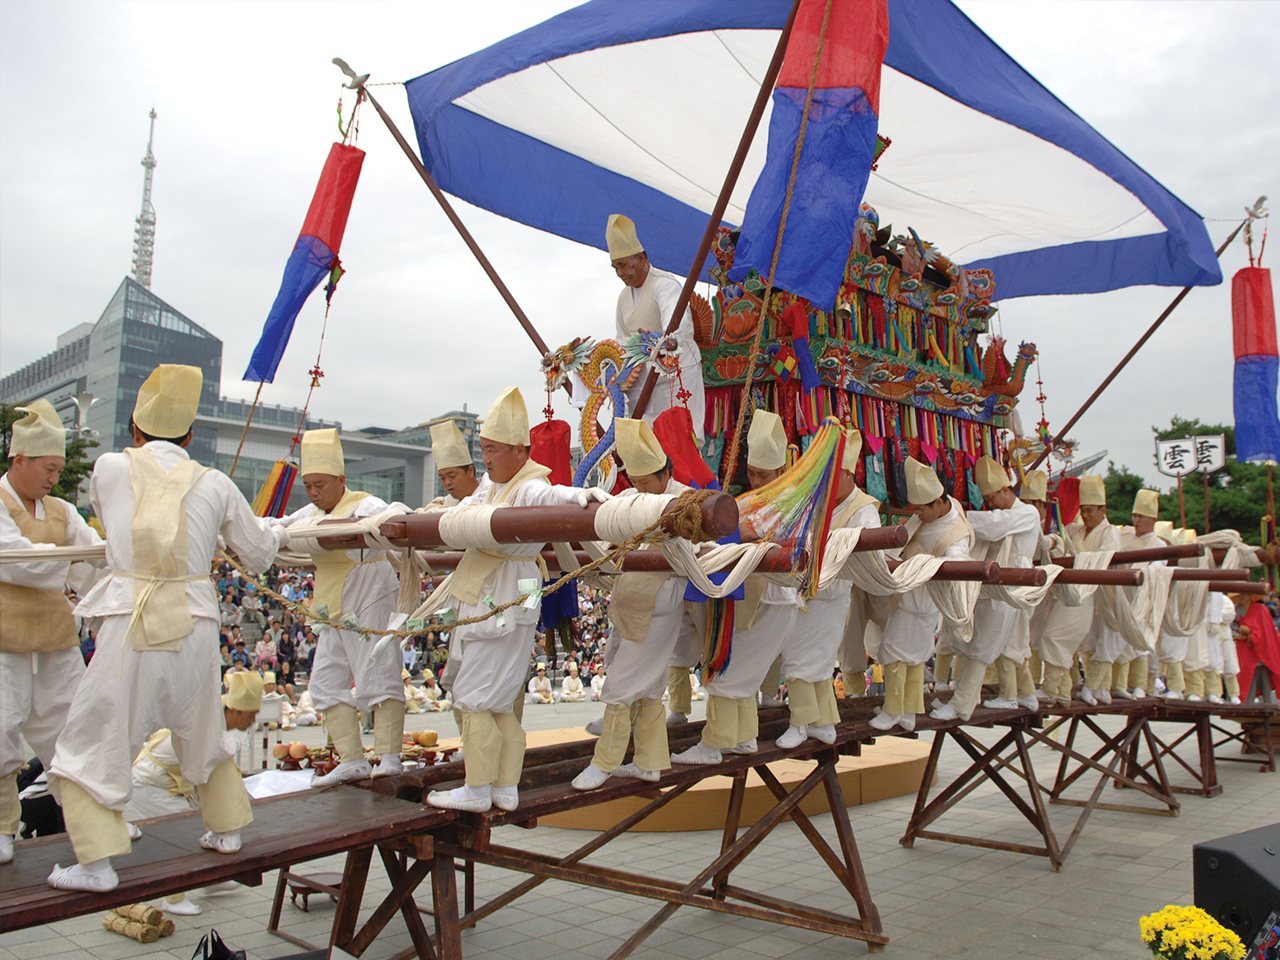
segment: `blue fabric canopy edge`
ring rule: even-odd
[[[608,46],[711,29],[781,29],[790,5],[786,0],[653,0],[643,3],[594,0],[405,84],[423,163],[445,191],[515,221],[602,249],[604,224],[609,213],[624,211],[641,226],[641,239],[656,266],[680,274],[687,271],[705,226],[706,214],[657,190],[453,105],[452,100],[497,78],[570,54]],[[1086,161],[1134,194],[1167,228],[1164,234],[1062,245],[985,259],[965,265],[993,269],[1003,298],[1040,294],[1095,293],[1132,285],[1213,285],[1223,280],[1211,241],[1198,215],[1051,94],[947,0],[890,0],[890,38],[885,63],[966,105],[1049,141]],[[569,193],[530,189],[531,185],[549,182],[573,184]],[[890,133],[893,119],[883,118]]]

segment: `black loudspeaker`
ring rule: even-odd
[[[1193,845],[1194,903],[1238,934],[1248,948],[1263,926],[1280,907],[1280,823]]]

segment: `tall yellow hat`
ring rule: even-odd
[[[1170,544],[1175,545],[1179,543],[1179,539],[1176,535],[1172,521],[1157,521],[1153,529],[1153,533]]]
[[[256,712],[260,709],[263,692],[264,680],[259,674],[253,671],[246,671],[227,674],[228,692],[222,698],[224,706],[244,712]]]
[[[787,438],[780,416],[768,411],[757,409],[753,416],[748,433],[748,466],[763,470],[777,470],[785,467],[787,454]]]
[[[430,426],[429,430],[432,441],[431,449],[437,470],[470,465],[474,462],[465,438],[453,420],[448,420]]]
[[[1011,485],[1007,475],[1003,467],[993,459],[987,456],[983,456],[977,462],[974,469],[974,477],[981,493],[985,497]]]
[[[841,465],[842,469],[852,473],[856,473],[859,458],[862,447],[862,437],[859,431],[855,429],[845,429],[845,446]]]
[[[909,456],[905,465],[909,504],[918,506],[930,504],[944,495],[945,490],[934,469]]]
[[[503,391],[490,407],[480,432],[480,438],[511,445],[530,445],[530,430],[527,409],[521,393],[516,387],[509,387]]]
[[[619,455],[629,476],[634,477],[656,474],[665,468],[668,456],[661,446],[648,423],[643,420],[618,418],[614,421],[616,442]]]
[[[203,373],[199,367],[175,364],[161,364],[147,377],[138,393],[133,413],[133,422],[142,433],[158,438],[183,438],[191,428],[197,413],[203,382]]]
[[[1159,500],[1159,495],[1157,491],[1146,489],[1140,489],[1135,498],[1131,514],[1154,518],[1158,516]]]
[[[1044,471],[1036,470],[1026,474],[1019,496],[1022,501],[1047,501],[1047,476]]]
[[[335,428],[307,430],[303,435],[301,447],[300,475],[305,476],[315,474],[334,476],[345,476],[345,465],[341,441]]]
[[[1106,506],[1106,488],[1102,477],[1095,475],[1085,475],[1080,478],[1079,489],[1079,501],[1081,505]]]
[[[29,458],[46,456],[65,457],[66,431],[59,415],[49,401],[42,399],[28,405],[14,408],[26,415],[13,423],[9,452],[10,457],[21,453]]]
[[[606,242],[611,261],[614,261],[635,255],[645,251],[638,239],[633,221],[624,215],[618,214],[609,215],[606,228]]]

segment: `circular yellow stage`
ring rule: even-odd
[[[864,748],[860,757],[842,757],[838,763],[839,779],[847,804],[851,806],[918,792],[930,747],[926,743],[899,737],[885,737]],[[724,827],[732,781],[729,776],[708,777],[633,828],[641,832],[666,832],[720,829]],[[634,796],[539,818],[539,824],[572,829],[604,831],[649,802],[651,797]],[[749,826],[777,803],[760,779],[753,772],[748,774],[742,813],[742,826]],[[529,747],[545,746],[587,739],[580,727],[527,732]],[[769,767],[785,788],[804,779],[813,769],[812,761],[779,761]],[[810,816],[828,811],[825,791],[816,790],[800,804],[801,811]]]

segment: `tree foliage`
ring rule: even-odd
[[[51,494],[75,504],[82,486],[93,470],[93,463],[87,457],[87,452],[101,445],[94,439],[69,437],[66,446],[66,463],[58,483],[51,490]],[[0,459],[7,464],[13,423],[25,416],[10,405],[0,405]]]

